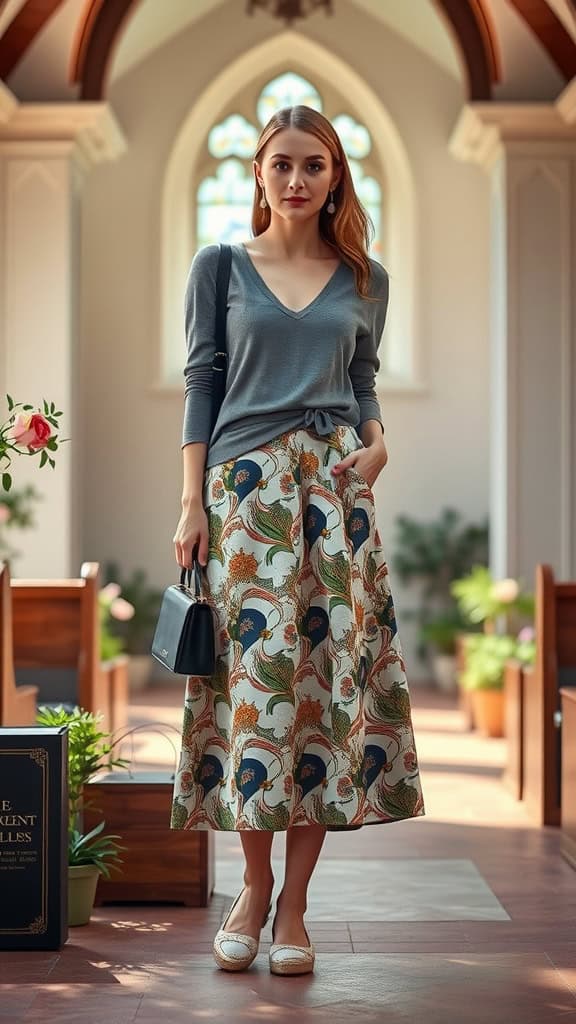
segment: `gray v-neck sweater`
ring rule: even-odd
[[[375,389],[375,375],[379,367],[377,352],[385,321],[388,302],[388,272],[373,258],[370,294],[379,300],[373,303],[357,295],[353,270],[342,261],[320,293],[305,307],[297,312],[283,305],[265,283],[243,244],[232,245],[232,261],[228,297],[227,330],[228,366],[226,392],[212,436],[210,434],[216,274],[219,246],[210,244],[197,252],[192,262],[185,292],[185,321],[187,356],[185,367],[185,400],[182,447],[191,442],[208,442],[206,468],[235,458],[292,429],[307,426],[321,435],[329,435],[337,424],[348,424],[357,431],[366,419],[383,420]]]

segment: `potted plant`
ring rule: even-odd
[[[472,625],[482,628],[482,633],[465,637],[464,662],[459,678],[460,684],[470,696],[474,722],[481,731],[490,736],[502,736],[504,732],[504,673],[507,660],[514,658],[527,661],[532,657],[533,643],[522,630],[515,636],[521,619],[534,614],[534,599],[532,594],[522,591],[519,582],[511,578],[495,580],[487,566],[475,565],[467,576],[452,583],[451,590],[457,600],[460,613]],[[500,633],[496,632],[497,623],[503,627]]]
[[[482,633],[477,635],[468,637],[466,645],[466,666],[462,676],[462,685],[472,693],[475,721],[480,732],[489,737],[501,737],[503,733],[503,692],[504,672],[507,660],[516,656],[516,640],[509,635],[489,634]]]
[[[513,578],[495,579],[487,566],[476,564],[466,576],[456,580],[451,585],[451,591],[457,600],[460,611],[466,621],[473,625],[482,626],[485,633],[495,633],[497,621],[502,620],[508,633],[513,624],[527,616],[532,617],[534,613],[534,599],[532,594],[521,590],[519,582]]]
[[[123,578],[118,563],[110,560],[105,566],[104,579],[106,583],[116,582],[125,598],[134,609],[133,616],[120,620],[117,616],[116,621],[110,623],[110,630],[114,636],[122,639],[124,649],[129,657],[129,673],[130,687],[133,691],[140,690],[148,684],[153,663],[150,651],[153,635],[159,612],[163,594],[161,590],[149,585],[146,572],[142,569],[137,569],[128,577]]]
[[[463,575],[477,562],[488,558],[488,523],[464,524],[461,515],[456,509],[448,507],[434,520],[423,523],[403,514],[396,519],[397,534],[393,566],[402,582],[408,584],[416,581],[420,590],[418,607],[404,612],[406,618],[416,620],[418,627],[417,654],[421,659],[430,658],[435,679],[441,689],[456,689],[456,651],[459,634],[466,626],[450,589],[452,581]]]
[[[428,646],[430,650],[434,669],[434,676],[439,689],[445,692],[454,692],[457,688],[456,657],[456,645],[458,636],[465,627],[464,621],[456,612],[441,614],[422,623],[420,632],[423,640]]]
[[[111,870],[121,870],[118,865],[123,863],[120,852],[127,849],[116,842],[121,836],[113,834],[103,835],[105,821],[100,822],[86,834],[82,832],[83,810],[93,803],[85,801],[84,787],[102,768],[125,767],[130,763],[126,758],[115,758],[111,756],[110,734],[99,729],[100,716],[76,707],[70,712],[61,705],[54,707],[42,706],[38,709],[37,724],[44,726],[68,726],[68,838],[68,862],[69,926],[88,924],[93,909],[99,873],[109,878]]]

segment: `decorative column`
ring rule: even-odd
[[[576,79],[554,104],[539,103],[498,104],[470,103],[462,112],[449,145],[455,158],[480,164],[491,176],[491,396],[490,400],[491,492],[490,496],[491,568],[495,575],[520,577],[531,589],[537,562],[551,563],[557,578],[576,578]]]
[[[32,483],[43,497],[35,507],[36,528],[27,532],[19,545],[22,555],[14,568],[19,577],[54,577],[77,576],[80,570],[83,476],[87,470],[83,458],[82,412],[80,398],[78,313],[80,276],[81,195],[84,178],[94,164],[117,157],[124,149],[123,136],[111,110],[105,103],[19,104],[3,92],[0,98],[0,293],[2,313],[0,323],[0,403],[7,391],[16,400],[40,405],[44,397],[62,410],[60,438],[71,438],[58,449],[55,468],[38,469],[37,458],[15,457],[12,464],[13,488]]]

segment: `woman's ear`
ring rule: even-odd
[[[253,161],[253,170],[255,178],[256,184],[263,188],[263,185],[260,165],[255,161]]]

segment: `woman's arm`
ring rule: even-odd
[[[208,443],[196,442],[185,445],[182,450],[183,454],[183,477],[182,508],[186,510],[198,503],[202,504],[203,484]]]

